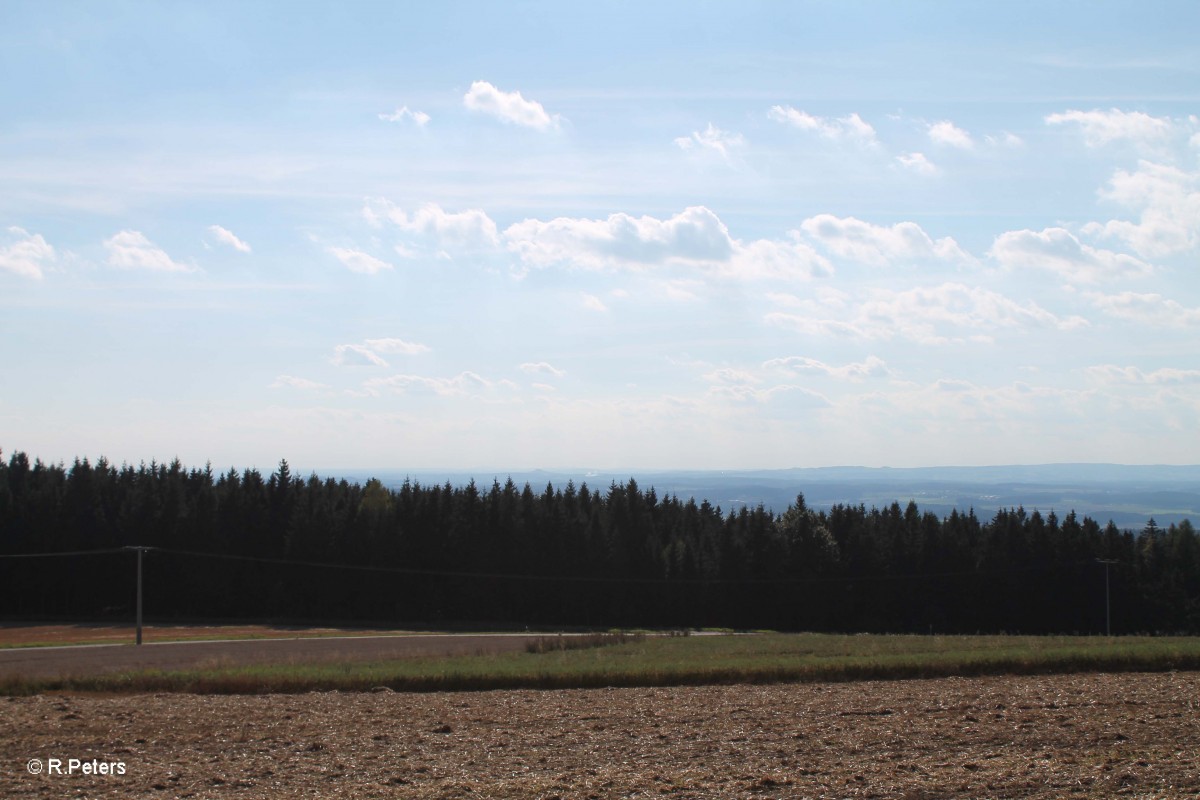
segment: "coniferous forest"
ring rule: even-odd
[[[135,599],[136,555],[127,546],[150,547],[144,554],[144,604],[147,620],[241,620],[437,625],[716,627],[751,629],[941,633],[1103,633],[1106,628],[1106,570],[1113,633],[1200,633],[1200,545],[1191,522],[1128,531],[1073,513],[1004,508],[980,516],[971,508],[941,518],[910,503],[879,508],[844,505],[823,512],[808,508],[802,494],[781,514],[760,507],[729,510],[627,484],[532,487],[494,481],[489,487],[405,484],[398,489],[292,474],[285,460],[267,477],[253,469],[220,473],[174,463],[116,467],[104,460],[50,466],[16,451],[0,467],[0,619],[131,619]]]

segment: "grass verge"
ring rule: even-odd
[[[1190,670],[1200,669],[1200,638],[1158,638],[845,636],[813,634],[766,634],[745,636],[648,637],[586,649],[545,648],[542,652],[338,663],[225,666],[179,671],[132,671],[89,676],[0,679],[0,695],[23,695],[53,691],[122,693],[163,692],[246,694],[387,690],[407,692],[674,686],[713,684],[885,680],[1009,674]]]

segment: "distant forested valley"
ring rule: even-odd
[[[1200,544],[1190,520],[1129,530],[1089,518],[1006,507],[995,510],[956,509],[942,516],[909,504],[808,507],[799,485],[794,502],[780,513],[760,506],[725,510],[706,501],[661,494],[631,479],[606,485],[426,484],[408,481],[397,487],[294,474],[285,460],[268,476],[254,469],[219,471],[174,462],[116,466],[106,461],[45,464],[18,451],[0,462],[0,617],[7,619],[130,619],[135,601],[136,558],[129,546],[144,547],[144,606],[148,620],[257,620],[451,626],[621,626],[940,633],[1103,633],[1111,621],[1112,632],[1200,633]]]

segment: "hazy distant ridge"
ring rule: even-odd
[[[496,479],[502,484],[510,478],[520,486],[528,482],[539,491],[549,482],[560,488],[570,481],[603,490],[614,482],[623,483],[634,477],[642,488],[653,487],[658,494],[703,499],[727,509],[760,504],[780,512],[802,491],[809,505],[819,509],[841,503],[881,507],[915,500],[922,509],[946,516],[953,509],[973,508],[984,518],[1000,508],[1021,507],[1066,515],[1070,510],[1124,527],[1140,528],[1151,518],[1164,525],[1184,519],[1200,520],[1200,465],[1132,465],[1093,463],[892,468],[848,466],[759,470],[545,470],[511,471],[484,469],[469,471],[407,470],[329,470],[321,472],[363,481],[374,476],[393,488],[408,479],[423,483],[464,484],[473,479],[485,489]]]

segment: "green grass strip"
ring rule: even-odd
[[[212,694],[247,694],[389,690],[407,692],[637,687],[913,679],[961,676],[1049,674],[1053,673],[1200,670],[1200,638],[1148,637],[1113,638],[984,636],[977,637],[849,636],[810,634],[764,634],[730,636],[652,637],[598,648],[436,658],[414,658],[388,661],[236,666],[174,671],[136,671],[84,677],[0,679],[0,695],[21,695],[55,691],[120,693],[169,692]]]

